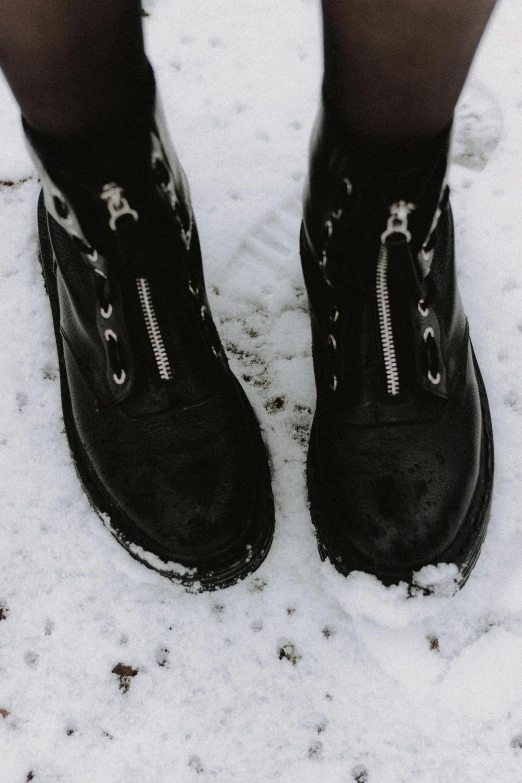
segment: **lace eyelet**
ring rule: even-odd
[[[113,373],[113,378],[114,382],[118,385],[122,385],[125,381],[126,379],[126,375],[125,371],[121,368],[120,374]]]
[[[337,343],[335,337],[331,334],[329,334],[328,337],[328,343],[332,350],[336,350],[337,346]]]
[[[329,318],[331,323],[336,323],[339,317],[340,313],[337,307],[334,307],[333,312],[331,313]]]
[[[420,299],[418,303],[418,309],[420,313],[423,317],[427,317],[429,314],[429,308],[427,307],[423,307],[424,303],[424,299]]]
[[[190,292],[194,297],[198,297],[199,295],[199,288],[198,286],[194,287],[191,281],[189,281],[188,286]]]
[[[434,331],[432,327],[427,327],[424,332],[423,336],[424,342],[427,342],[428,338],[430,337],[434,338]]]
[[[113,308],[111,303],[109,303],[107,309],[101,308],[100,307],[100,312],[103,318],[106,319],[110,318],[112,314],[113,310]]]
[[[91,263],[97,263],[99,256],[98,251],[94,248],[88,248],[85,250],[85,254],[88,259]]]
[[[431,372],[432,371],[428,371],[427,376],[428,374],[428,378],[433,385],[437,385],[440,384],[441,380],[441,375],[439,371],[435,377],[434,377]]]
[[[335,392],[337,388],[338,384],[338,380],[336,376],[334,375],[331,380],[330,385],[330,390],[333,392]]]
[[[113,370],[112,377],[115,384],[122,385],[125,381],[127,376],[125,370],[123,369],[118,347],[118,338],[115,332],[111,329],[105,329],[104,336],[108,344],[108,358]],[[114,372],[114,367],[119,368]]]

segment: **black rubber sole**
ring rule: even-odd
[[[275,523],[275,513],[271,485],[271,474],[268,454],[254,413],[239,382],[234,378],[247,412],[255,448],[259,450],[262,469],[259,478],[259,493],[252,506],[252,516],[257,515],[260,523],[256,526],[257,537],[253,540],[235,542],[234,550],[219,554],[215,561],[208,561],[195,568],[182,563],[166,561],[157,553],[143,534],[109,495],[97,475],[82,446],[75,425],[66,371],[62,337],[60,331],[60,315],[52,246],[49,235],[48,220],[42,193],[38,205],[38,223],[40,250],[40,262],[51,305],[60,372],[63,417],[70,450],[79,479],[91,505],[109,531],[134,559],[169,579],[182,585],[192,592],[209,591],[231,586],[257,570],[267,556],[273,538]]]
[[[394,573],[384,572],[375,567],[355,549],[336,555],[321,530],[324,528],[318,508],[320,507],[311,456],[313,449],[313,429],[310,444],[307,465],[308,490],[312,522],[315,529],[321,561],[328,559],[339,572],[346,576],[355,571],[362,571],[376,576],[383,584],[388,586],[405,582],[412,588],[417,588],[412,576],[424,566],[445,563],[458,565],[459,573],[456,585],[459,589],[463,587],[478,559],[486,533],[490,515],[493,485],[494,463],[493,432],[488,400],[484,383],[473,349],[472,348],[473,361],[479,389],[483,421],[483,446],[480,478],[477,487],[481,494],[478,504],[478,511],[468,523],[464,525],[462,533],[436,560],[421,564],[413,570],[403,570]]]

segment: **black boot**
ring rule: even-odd
[[[412,581],[412,574],[428,564],[456,563],[463,585],[478,556],[488,520],[493,478],[493,449],[491,423],[485,389],[469,339],[467,324],[455,280],[453,223],[445,178],[448,142],[443,140],[430,162],[413,171],[379,177],[378,170],[360,162],[335,119],[323,107],[315,127],[301,241],[301,255],[311,309],[317,402],[308,455],[309,496],[322,559],[326,557],[345,575],[356,570],[376,575],[385,585]]]
[[[63,411],[67,435],[80,479],[91,501],[117,539],[137,559],[165,575],[190,586],[208,589],[227,586],[256,569],[266,556],[273,536],[274,512],[267,455],[253,410],[231,371],[211,317],[204,284],[200,248],[185,175],[169,142],[160,113],[157,108],[125,174],[121,159],[115,180],[81,179],[53,161],[52,148],[39,149],[38,135],[25,127],[43,185],[38,212],[41,258],[52,308],[60,364]]]

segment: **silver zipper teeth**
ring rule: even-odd
[[[136,283],[142,311],[157,367],[160,377],[165,380],[171,380],[173,375],[157,319],[153,303],[149,279],[143,278],[137,278]]]
[[[385,245],[381,243],[377,265],[377,275],[376,288],[381,340],[383,352],[388,394],[395,396],[399,394],[399,378],[392,326],[388,284],[388,251]]]

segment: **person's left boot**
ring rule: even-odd
[[[323,107],[315,126],[301,237],[301,256],[311,311],[317,402],[308,455],[308,485],[312,516],[322,558],[328,557],[342,574],[364,570],[387,584],[412,581],[413,574],[428,564],[451,563],[458,565],[460,585],[465,581],[478,556],[488,520],[493,478],[493,441],[486,393],[472,347],[455,277],[453,223],[444,179],[447,166],[447,137],[418,171],[391,173],[363,164],[337,120]]]

